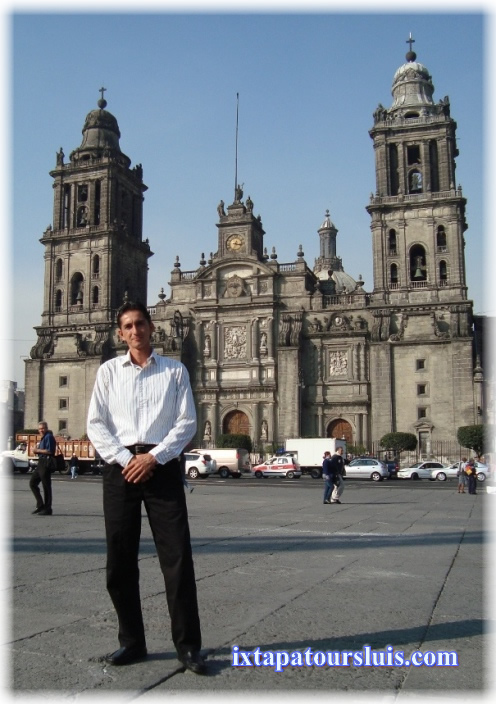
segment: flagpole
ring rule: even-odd
[[[236,128],[235,151],[235,191],[234,189],[235,197],[236,201],[237,188],[238,184],[237,178],[238,158],[238,129],[239,107],[239,93],[237,93],[236,119]]]

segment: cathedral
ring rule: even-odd
[[[266,251],[262,218],[254,214],[254,203],[237,183],[231,204],[218,203],[217,242],[195,271],[183,271],[177,255],[170,277],[168,298],[163,289],[156,302],[147,301],[147,269],[152,250],[142,231],[144,192],[143,169],[120,150],[118,120],[109,112],[103,95],[84,122],[82,143],[66,158],[61,148],[52,171],[54,194],[53,222],[42,234],[45,267],[43,311],[35,345],[26,361],[26,427],[35,427],[39,419],[46,419],[55,433],[75,438],[84,435],[86,415],[97,369],[103,361],[126,352],[116,333],[116,311],[125,299],[147,302],[155,328],[153,345],[158,353],[180,359],[189,370],[198,413],[197,445],[212,448],[219,433],[247,433],[260,453],[295,437],[339,437],[374,452],[382,435],[396,430],[416,434],[421,455],[437,454],[442,443],[455,443],[457,427],[481,422],[483,407],[483,373],[477,322],[467,292],[464,255],[465,199],[456,179],[456,123],[451,114],[448,96],[435,103],[432,77],[410,47],[405,62],[393,75],[391,107],[378,106],[372,116],[370,134],[375,163],[376,184],[366,208],[370,215],[373,291],[347,273],[337,252],[337,229],[327,210],[317,231],[320,250],[311,267],[301,244],[293,262],[279,262],[276,250]]]

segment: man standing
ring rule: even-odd
[[[103,496],[107,546],[107,587],[118,616],[120,648],[106,659],[112,665],[126,665],[146,657],[147,652],[140,598],[138,561],[142,501],[145,506],[164,578],[173,640],[180,662],[196,674],[205,674],[206,667],[201,653],[201,634],[187,511],[181,471],[180,454],[196,433],[196,413],[187,369],[180,362],[156,354],[150,345],[154,327],[147,309],[143,304],[127,302],[119,310],[117,318],[119,338],[128,344],[128,354],[107,361],[99,368],[88,413],[88,437],[107,464],[103,470]]]
[[[334,486],[334,479],[332,474],[331,459],[331,454],[329,451],[325,451],[323,460],[322,475],[324,482],[324,489],[323,504],[331,504],[330,499]]]
[[[468,478],[468,493],[476,495],[476,483],[477,483],[475,462],[473,458],[470,458],[465,466],[465,473]]]
[[[71,477],[73,480],[77,478],[78,477],[79,461],[77,456],[73,451],[70,462],[70,467]]]
[[[345,468],[343,454],[343,447],[337,447],[335,454],[331,457],[330,464],[331,473],[334,475],[334,488],[331,497],[331,503],[341,503],[340,498],[344,490],[344,482]]]
[[[43,516],[52,515],[52,498],[51,475],[53,467],[56,444],[52,431],[49,430],[46,421],[40,421],[38,425],[38,431],[42,437],[40,442],[34,452],[39,457],[37,465],[32,474],[29,485],[36,499],[36,509],[31,513]],[[44,497],[43,499],[39,488],[40,483],[42,484]]]

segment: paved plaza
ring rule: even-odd
[[[105,549],[100,478],[53,476],[54,516],[33,516],[34,501],[28,485],[29,476],[0,477],[4,496],[11,496],[11,579],[4,593],[12,617],[5,630],[6,671],[12,696],[77,697],[84,695],[118,695],[119,701],[168,695],[189,700],[198,695],[255,697],[310,696],[349,700],[444,699],[483,700],[492,689],[493,668],[486,668],[490,645],[487,630],[489,584],[483,585],[490,571],[489,530],[484,543],[484,516],[495,511],[496,496],[480,490],[478,495],[457,495],[455,483],[396,481],[374,483],[347,480],[342,505],[322,505],[322,482],[304,476],[300,481],[241,479],[197,481],[188,500],[204,645],[211,675],[202,678],[185,671],[177,660],[171,639],[162,578],[146,516],[143,521],[140,563],[142,599],[149,655],[146,661],[118,669],[105,663],[102,656],[118,648],[116,618],[105,587]],[[409,656],[414,651],[457,652],[458,667],[365,666],[290,665],[277,672],[273,666],[233,666],[233,645],[246,652],[313,653],[393,649]]]

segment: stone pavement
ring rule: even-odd
[[[176,658],[169,631],[163,584],[147,520],[143,520],[140,566],[142,598],[149,656],[145,662],[115,669],[103,662],[103,655],[118,648],[115,615],[105,588],[105,553],[100,478],[82,477],[73,482],[64,477],[54,476],[54,516],[32,516],[33,500],[26,476],[0,477],[3,495],[12,497],[12,578],[4,593],[12,610],[11,627],[5,628],[8,686],[16,697],[38,694],[73,698],[82,694],[120,695],[118,700],[170,695],[189,700],[198,695],[261,697],[293,694],[352,700],[361,699],[385,701],[408,698],[482,700],[491,692],[495,677],[486,665],[490,645],[487,631],[489,587],[484,593],[483,577],[489,575],[489,548],[483,549],[483,512],[494,512],[495,494],[457,495],[455,483],[395,481],[379,483],[347,481],[342,505],[322,505],[322,483],[306,477],[292,483],[276,479],[198,480],[188,499],[203,635],[211,675],[201,678],[183,670]],[[245,650],[301,652],[360,651],[365,645],[384,651],[388,645],[409,655],[414,651],[457,651],[459,667],[345,667],[289,666],[277,674],[272,667],[232,667],[232,646]]]

